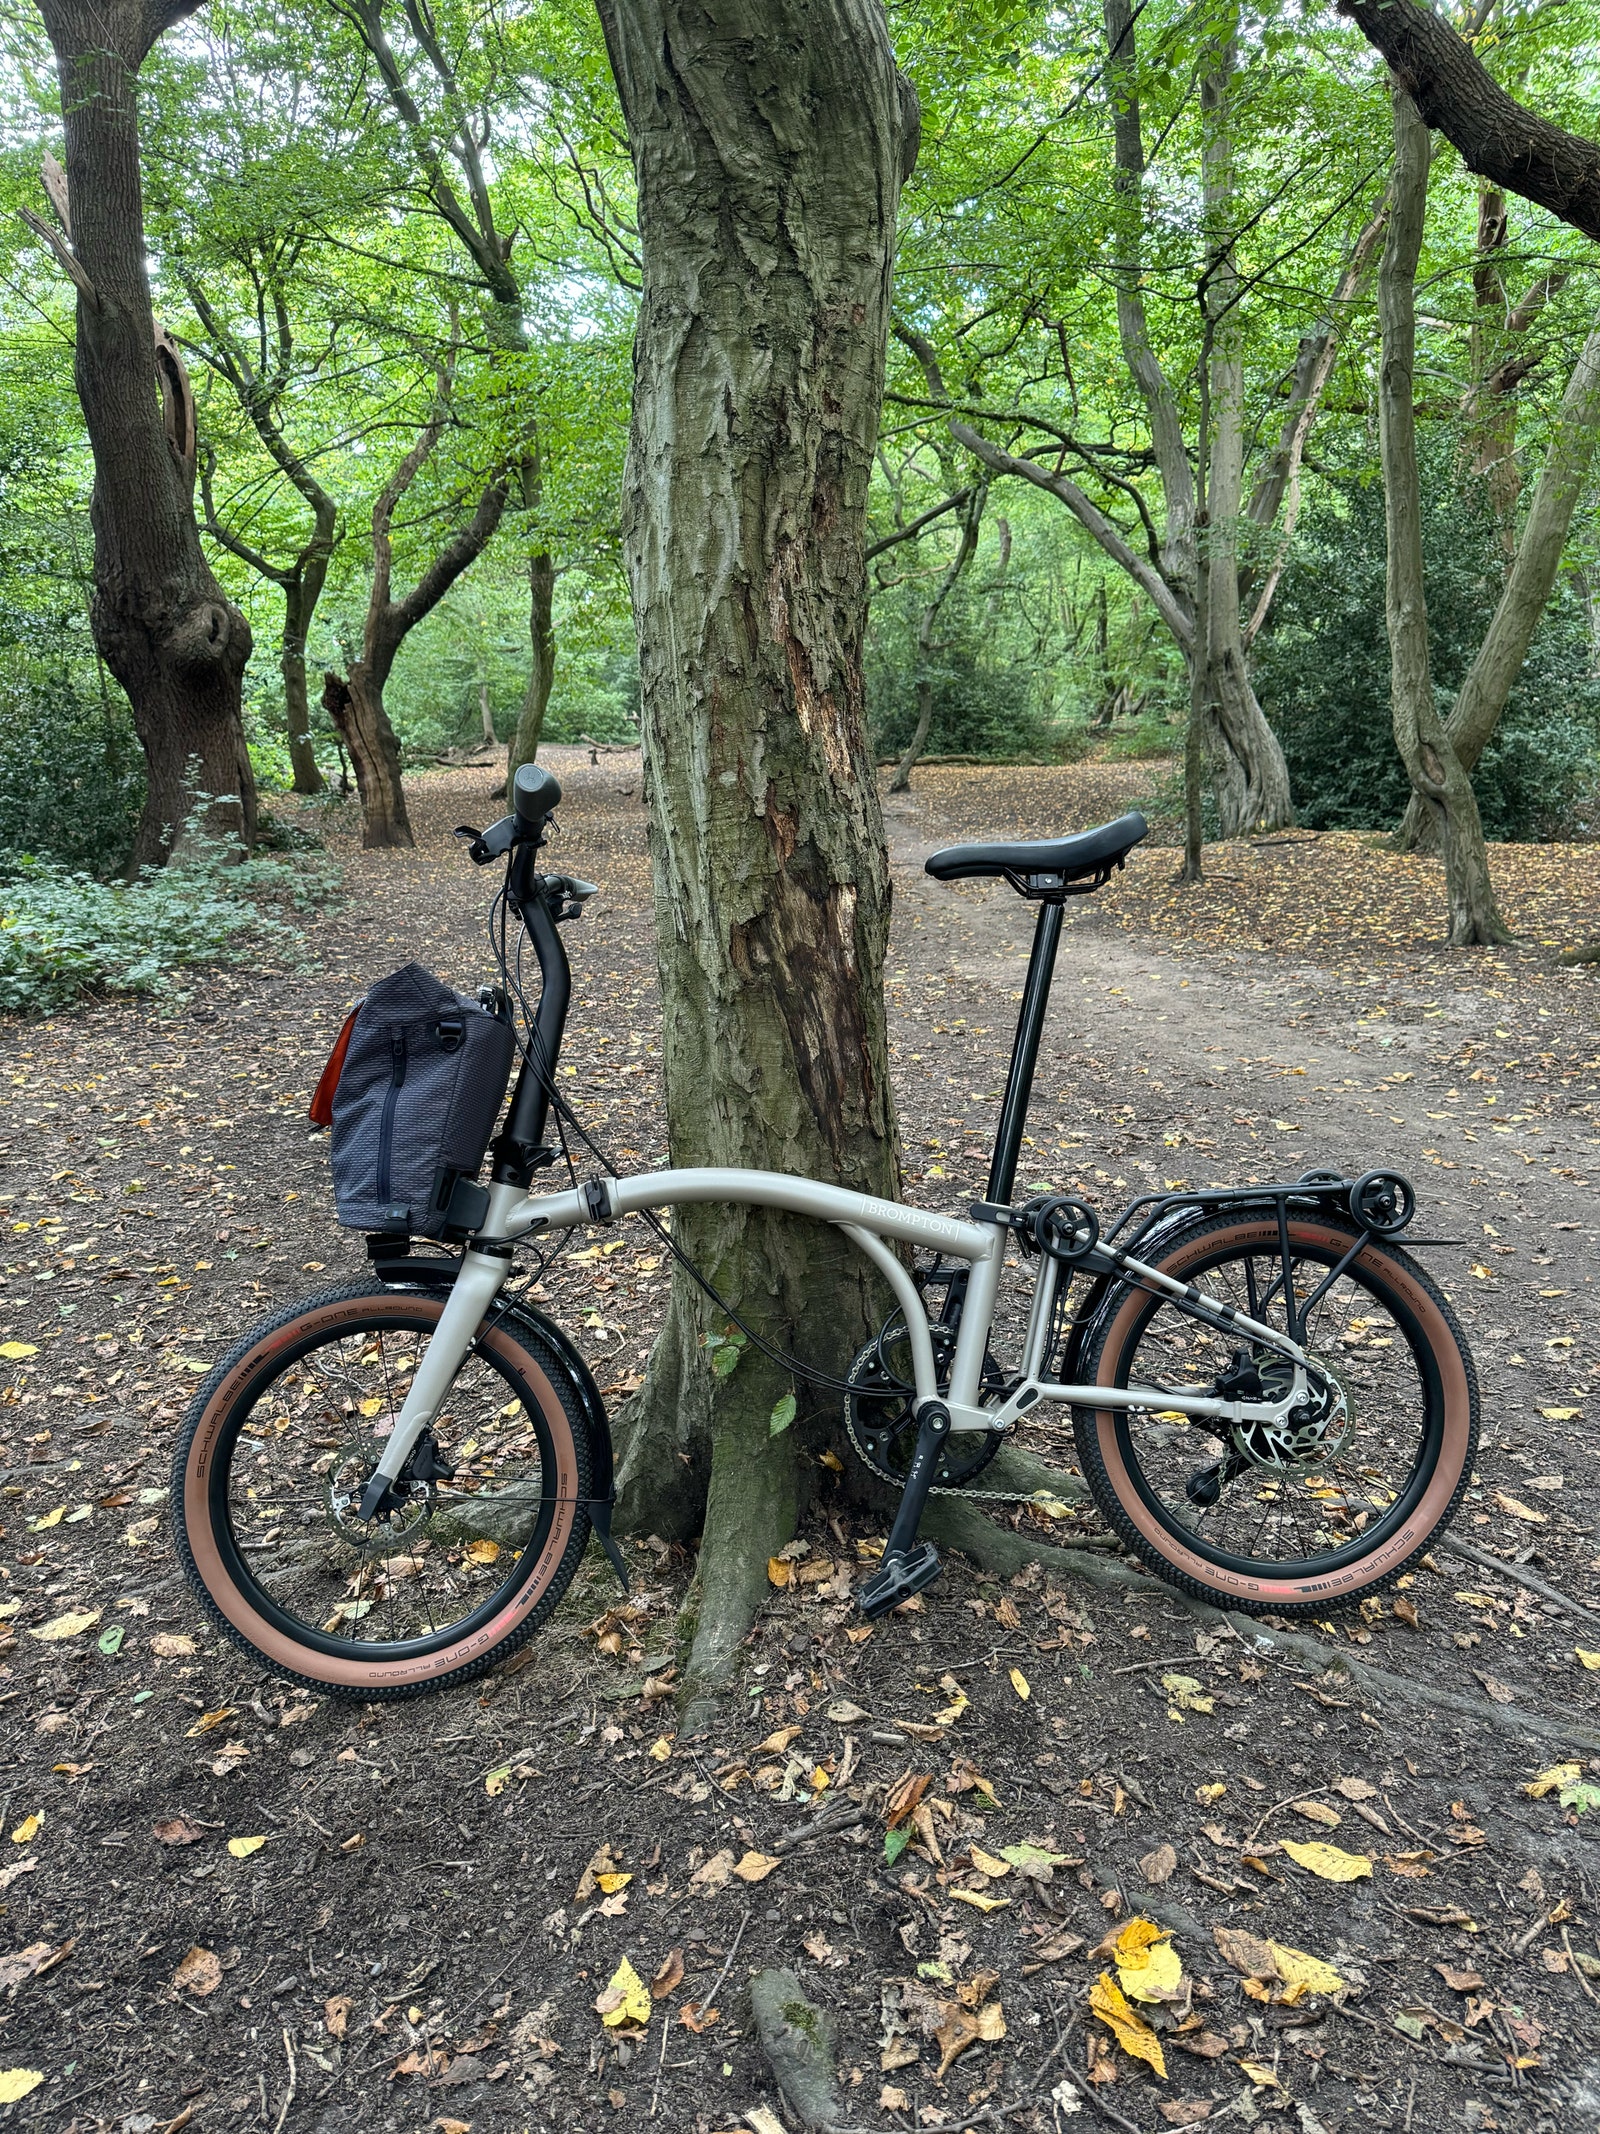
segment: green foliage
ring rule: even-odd
[[[42,1013],[57,1009],[86,993],[164,991],[179,968],[218,963],[246,963],[293,949],[300,936],[283,915],[285,907],[304,910],[332,895],[338,873],[325,862],[260,859],[230,865],[228,849],[191,838],[185,857],[162,869],[144,869],[131,885],[108,884],[50,861],[18,859],[0,886],[0,1012]]]
[[[776,1437],[787,1431],[794,1421],[797,1413],[797,1398],[792,1392],[782,1396],[774,1406],[769,1419],[769,1436]]]
[[[102,703],[86,702],[63,674],[44,672],[14,657],[0,673],[0,860],[28,856],[63,868],[102,876],[120,872],[127,860],[144,797],[144,762],[121,691],[109,693]]]
[[[1332,475],[1283,578],[1272,631],[1259,645],[1253,669],[1257,692],[1283,743],[1301,819],[1309,828],[1393,828],[1409,803],[1410,786],[1393,741],[1385,612],[1385,531],[1382,486],[1364,471]],[[1600,772],[1600,682],[1594,678],[1586,627],[1574,595],[1564,587],[1552,601],[1504,714],[1473,778],[1488,837],[1522,842],[1568,835]],[[1499,593],[1503,570],[1494,518],[1479,485],[1457,479],[1453,435],[1433,438],[1423,466],[1424,544],[1432,672],[1441,715],[1446,715],[1473,660]]]
[[[1004,761],[1053,760],[1060,752],[1057,727],[1029,669],[1005,656],[1005,642],[997,643],[981,587],[974,593],[963,580],[947,600],[939,614],[933,646],[924,664],[917,647],[917,626],[926,591],[921,578],[905,581],[873,602],[865,665],[869,734],[880,756],[896,756],[909,744],[917,724],[919,683],[924,673],[932,687],[932,716],[924,753],[932,756],[964,754]]]

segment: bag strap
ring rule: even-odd
[[[364,1002],[364,995],[350,1011],[322,1071],[308,1109],[308,1119],[317,1126],[328,1128],[333,1124],[333,1103],[357,1019]]]

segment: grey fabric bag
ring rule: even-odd
[[[406,1233],[435,1238],[446,1235],[451,1194],[458,1179],[476,1177],[504,1097],[515,1047],[511,1023],[475,999],[455,993],[414,961],[372,987],[358,1013],[333,1099],[331,1162],[340,1224],[370,1232]]]

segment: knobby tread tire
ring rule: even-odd
[[[532,1328],[510,1320],[480,1331],[479,1339],[520,1375],[554,1441],[560,1497],[552,1536],[568,1511],[571,1519],[552,1556],[549,1542],[509,1606],[516,1619],[486,1645],[480,1632],[461,1641],[475,1649],[453,1660],[451,1647],[429,1656],[414,1679],[394,1679],[394,1663],[372,1662],[366,1675],[354,1648],[333,1679],[324,1656],[302,1645],[307,1665],[296,1666],[287,1650],[297,1642],[275,1630],[266,1645],[249,1631],[250,1618],[272,1629],[218,1559],[205,1516],[198,1552],[189,1532],[208,1490],[196,1464],[196,1447],[214,1442],[233,1406],[260,1375],[275,1349],[285,1352],[297,1336],[277,1340],[291,1329],[313,1330],[318,1319],[343,1307],[388,1304],[388,1313],[373,1312],[368,1320],[440,1317],[447,1293],[405,1289],[373,1282],[331,1287],[289,1303],[244,1333],[201,1381],[180,1431],[172,1468],[171,1519],[175,1550],[187,1581],[218,1630],[273,1673],[314,1693],[376,1703],[399,1701],[467,1683],[493,1670],[524,1645],[554,1611],[583,1559],[591,1532],[587,1502],[593,1492],[588,1434],[575,1396],[565,1388],[561,1366]],[[241,1619],[231,1616],[209,1580],[219,1578]],[[524,1603],[520,1596],[537,1581],[536,1598]]]
[[[1380,1540],[1374,1559],[1358,1558],[1334,1576],[1313,1581],[1243,1577],[1185,1549],[1140,1500],[1115,1445],[1116,1416],[1112,1410],[1073,1409],[1074,1433],[1084,1476],[1103,1517],[1128,1548],[1172,1586],[1192,1597],[1249,1614],[1302,1618],[1320,1616],[1390,1588],[1454,1516],[1471,1479],[1478,1441],[1479,1393],[1469,1350],[1451,1305],[1425,1270],[1395,1245],[1371,1240],[1354,1265],[1381,1291],[1385,1285],[1417,1321],[1439,1377],[1443,1410],[1439,1442],[1427,1467],[1416,1512],[1395,1535]],[[1199,1220],[1168,1241],[1152,1264],[1179,1279],[1224,1243],[1276,1256],[1276,1218],[1224,1216]],[[1110,1291],[1079,1361],[1078,1381],[1115,1384],[1120,1353],[1149,1293],[1123,1282]],[[1291,1247],[1313,1243],[1343,1254],[1356,1232],[1330,1220],[1296,1216],[1290,1220]]]

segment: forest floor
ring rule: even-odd
[[[434,1700],[366,1708],[288,1694],[209,1628],[177,1574],[165,1524],[165,1477],[188,1386],[242,1327],[298,1291],[363,1271],[360,1239],[335,1229],[323,1141],[304,1124],[306,1096],[352,994],[413,954],[460,985],[486,977],[484,887],[447,833],[495,814],[485,768],[413,780],[416,852],[362,856],[346,811],[306,811],[347,868],[344,902],[308,927],[304,963],[183,978],[179,992],[0,1028],[0,1204],[11,1254],[0,1304],[0,1580],[0,2096],[0,2123],[120,2130],[559,2130],[789,2128],[743,1990],[755,1970],[785,1965],[832,2018],[851,2128],[1249,2125],[1259,2134],[1600,2127],[1600,1822],[1527,1787],[1563,1760],[1600,1775],[1599,1410],[1600,974],[1556,967],[1555,948],[1600,931],[1600,850],[1498,850],[1493,863],[1517,947],[1443,953],[1438,871],[1353,836],[1293,836],[1210,850],[1204,888],[1174,890],[1171,851],[1146,847],[1105,893],[1070,910],[1022,1182],[1083,1190],[1105,1208],[1151,1186],[1394,1163],[1420,1181],[1425,1255],[1468,1328],[1484,1386],[1484,1446],[1456,1531],[1471,1560],[1437,1545],[1397,1608],[1331,1621],[1268,1651],[1145,1580],[1111,1591],[1032,1572],[1007,1585],[956,1558],[914,1610],[862,1632],[833,1579],[774,1590],[719,1733],[682,1743],[644,1665],[690,1575],[683,1550],[630,1539],[635,1608],[613,1653],[593,1633],[619,1595],[596,1557],[520,1667]],[[898,867],[890,1003],[910,1197],[957,1206],[980,1186],[1027,949],[1026,911],[1002,885],[936,886],[920,873],[926,850],[961,837],[1058,833],[1109,816],[1148,788],[1138,765],[927,772],[887,809]],[[573,936],[572,1100],[627,1164],[663,1157],[648,869],[637,758],[551,752],[566,786],[560,861],[605,886]],[[1201,2020],[1167,2041],[1165,2081],[1119,2051],[1087,2007],[1103,1938],[1134,1915],[1170,1929]],[[547,1277],[548,1308],[578,1332],[612,1400],[635,1382],[666,1292],[659,1266],[623,1231],[624,1249]],[[821,1502],[802,1562],[858,1574],[871,1524]],[[1333,1964],[1345,1988],[1324,1998],[1246,1976],[1267,1941]],[[930,1780],[918,1845],[887,1863],[883,1800],[908,1772]],[[653,1991],[648,2020],[619,2036],[593,2008],[625,1955]],[[1300,1836],[1371,1857],[1370,1875],[1329,1883],[1280,1848]],[[602,1846],[630,1883],[603,1899],[585,1874]],[[780,1862],[753,1882],[728,1871],[748,1851]]]

